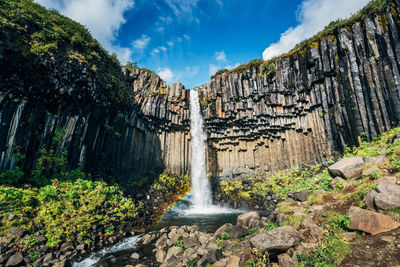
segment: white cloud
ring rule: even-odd
[[[188,40],[190,40],[191,39],[189,35],[185,34],[184,33],[183,37]]]
[[[161,46],[158,48],[164,52],[168,51],[167,50],[167,48],[163,46]]]
[[[57,1],[51,0],[34,0],[45,7],[57,9],[59,12],[68,17],[79,22],[87,27],[96,39],[102,44],[104,48],[112,52],[116,53],[120,60],[124,63],[130,59],[132,53],[129,48],[124,48],[114,43],[116,40],[120,28],[126,21],[123,14],[128,10],[133,8],[134,4],[134,0],[61,0]]]
[[[220,68],[221,67],[211,64],[209,66],[209,75],[211,76],[215,74]]]
[[[226,55],[224,51],[220,51],[222,52],[216,52],[215,54],[216,58],[218,61],[222,61],[225,62],[226,60]]]
[[[160,50],[156,48],[152,50],[151,54],[154,55],[161,53],[160,52]]]
[[[298,43],[306,39],[311,37],[320,31],[332,21],[341,18],[346,18],[360,9],[367,4],[370,0],[305,0],[300,4],[298,11],[298,19],[299,25],[294,28],[290,28],[283,33],[282,33],[279,41],[269,46],[263,53],[263,59],[266,60],[282,54],[289,51],[291,49]]]
[[[147,47],[151,39],[151,38],[146,35],[143,34],[141,37],[133,42],[133,47],[141,52]]]
[[[173,81],[174,75],[171,69],[169,68],[163,68],[158,71],[158,74],[163,80],[169,84]]]
[[[174,45],[174,42],[172,41],[167,41],[167,45],[171,47],[175,46]]]
[[[191,20],[195,19],[192,14],[193,8],[196,7],[199,0],[164,0],[167,4],[173,11],[176,17],[180,18],[178,19],[185,18]]]

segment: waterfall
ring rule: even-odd
[[[191,170],[192,192],[192,199],[193,209],[197,210],[201,210],[211,206],[212,204],[212,196],[210,186],[206,172],[206,162],[205,158],[206,152],[206,135],[203,130],[203,119],[201,112],[198,92],[195,90],[190,90],[190,99],[191,129],[190,127],[191,135]]]

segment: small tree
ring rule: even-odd
[[[129,62],[131,61],[127,62],[126,67],[131,68],[137,68],[138,67],[138,63],[136,62]]]

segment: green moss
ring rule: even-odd
[[[293,227],[297,229],[299,228],[303,219],[303,216],[293,215],[289,215],[285,221],[284,222],[283,221],[284,225],[288,225]]]
[[[374,190],[377,185],[376,184],[366,183],[367,184],[363,184],[359,185],[355,191],[355,192],[348,194],[344,196],[344,199],[353,205],[360,207],[364,207],[365,205],[363,201],[364,196],[371,191]]]
[[[119,103],[123,102],[127,103],[128,91],[124,83],[122,83],[123,75],[120,64],[115,55],[109,55],[107,51],[93,38],[88,30],[80,24],[62,15],[55,10],[49,10],[30,0],[2,0],[0,3],[0,31],[12,38],[8,41],[13,44],[13,50],[16,50],[17,54],[15,63],[22,62],[33,66],[36,59],[56,58],[57,62],[63,57],[67,63],[79,63],[81,69],[87,68],[90,72],[89,74],[96,77],[97,88],[99,94],[105,94],[114,102]],[[54,78],[54,72],[40,73],[40,83]],[[33,81],[34,86],[37,83]],[[106,88],[110,90],[103,90]]]
[[[322,242],[322,247],[321,245],[315,248],[311,249],[309,253],[305,254],[297,254],[297,259],[301,266],[313,267],[316,266],[338,266],[344,257],[351,253],[350,246],[348,242],[342,237],[341,233],[347,230],[350,223],[349,217],[338,213],[331,212],[327,212],[322,214],[321,216],[327,229],[327,233],[320,242]]]

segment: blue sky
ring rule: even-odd
[[[106,49],[117,54],[121,62],[134,61],[141,67],[148,68],[156,72],[169,84],[180,80],[188,89],[206,83],[217,70],[224,68],[231,68],[257,58],[267,59],[288,51],[297,43],[315,34],[331,21],[340,17],[345,18],[367,4],[369,0],[306,0],[302,1],[288,0],[159,0],[152,1],[145,0],[34,0],[47,7],[53,8],[87,26],[92,33]]]

